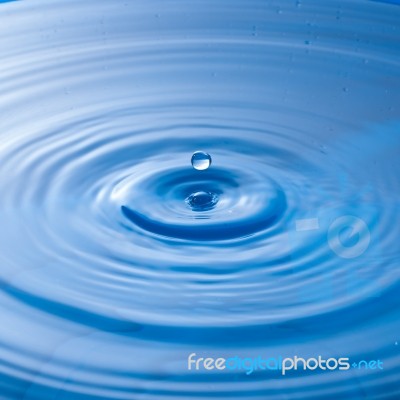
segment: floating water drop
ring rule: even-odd
[[[193,153],[191,160],[192,166],[197,170],[205,170],[209,168],[211,164],[212,160],[210,155],[209,154],[202,151],[197,151]]]
[[[218,201],[218,195],[214,193],[201,191],[191,194],[185,201],[193,211],[206,211],[214,208]]]

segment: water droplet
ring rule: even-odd
[[[193,211],[206,211],[210,210],[215,207],[218,201],[218,195],[214,193],[204,191],[200,191],[192,194],[185,200],[186,202]]]
[[[210,155],[209,154],[202,151],[197,151],[193,153],[191,160],[192,166],[197,170],[205,170],[209,168],[212,160]]]

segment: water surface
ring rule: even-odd
[[[399,285],[400,61],[400,8],[397,1],[337,0],[280,1],[242,0],[95,1],[35,0],[11,2],[0,5],[0,114],[0,255],[1,259],[0,398],[32,400],[169,399],[395,399],[400,397],[399,336]],[[205,356],[317,356],[383,360],[384,371],[359,370],[281,374],[271,371],[253,373],[214,371],[196,373],[187,369],[187,356],[193,352]],[[199,149],[212,155],[212,165],[202,172],[191,167],[191,155]]]

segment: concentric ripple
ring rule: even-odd
[[[209,241],[242,238],[270,228],[274,221],[278,219],[285,209],[285,197],[281,189],[272,182],[268,182],[268,177],[261,173],[258,177],[229,168],[229,162],[226,170],[214,170],[200,176],[190,171],[181,170],[156,173],[154,177],[147,177],[143,174],[139,180],[145,180],[123,188],[130,196],[124,202],[122,209],[123,214],[136,225],[146,231],[167,237],[180,239],[188,241],[197,240]],[[145,201],[140,202],[135,198],[138,192]],[[200,216],[192,213],[200,210],[204,211]],[[185,207],[185,203],[192,203],[189,210]],[[217,195],[220,200],[218,204],[214,207]],[[221,157],[221,162],[226,158]],[[228,155],[226,161],[230,160]]]
[[[2,328],[0,332],[0,397],[8,400],[93,399],[396,399],[399,395],[399,278],[398,213],[400,126],[400,7],[393,2],[359,0],[297,1],[151,1],[45,1],[0,2],[1,88],[0,265]],[[360,370],[290,374],[286,378],[270,371],[250,375],[233,371],[193,373],[187,369],[187,355],[194,352],[206,356],[319,356],[382,359],[384,371]],[[197,167],[192,155],[203,148]]]
[[[218,202],[218,196],[216,193],[204,191],[199,191],[191,194],[184,200],[190,208],[195,211],[208,211],[215,207]]]

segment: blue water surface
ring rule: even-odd
[[[312,399],[400,399],[400,250],[399,246],[400,106],[400,8],[397,1],[341,0],[153,0],[32,0],[1,3],[0,10],[0,311],[0,400],[37,400]],[[264,371],[188,370],[188,356],[194,352],[199,357],[348,357],[351,361],[382,360],[384,369],[357,369],[326,371]],[[191,155],[199,149],[211,155],[213,164],[202,172],[191,167]]]

